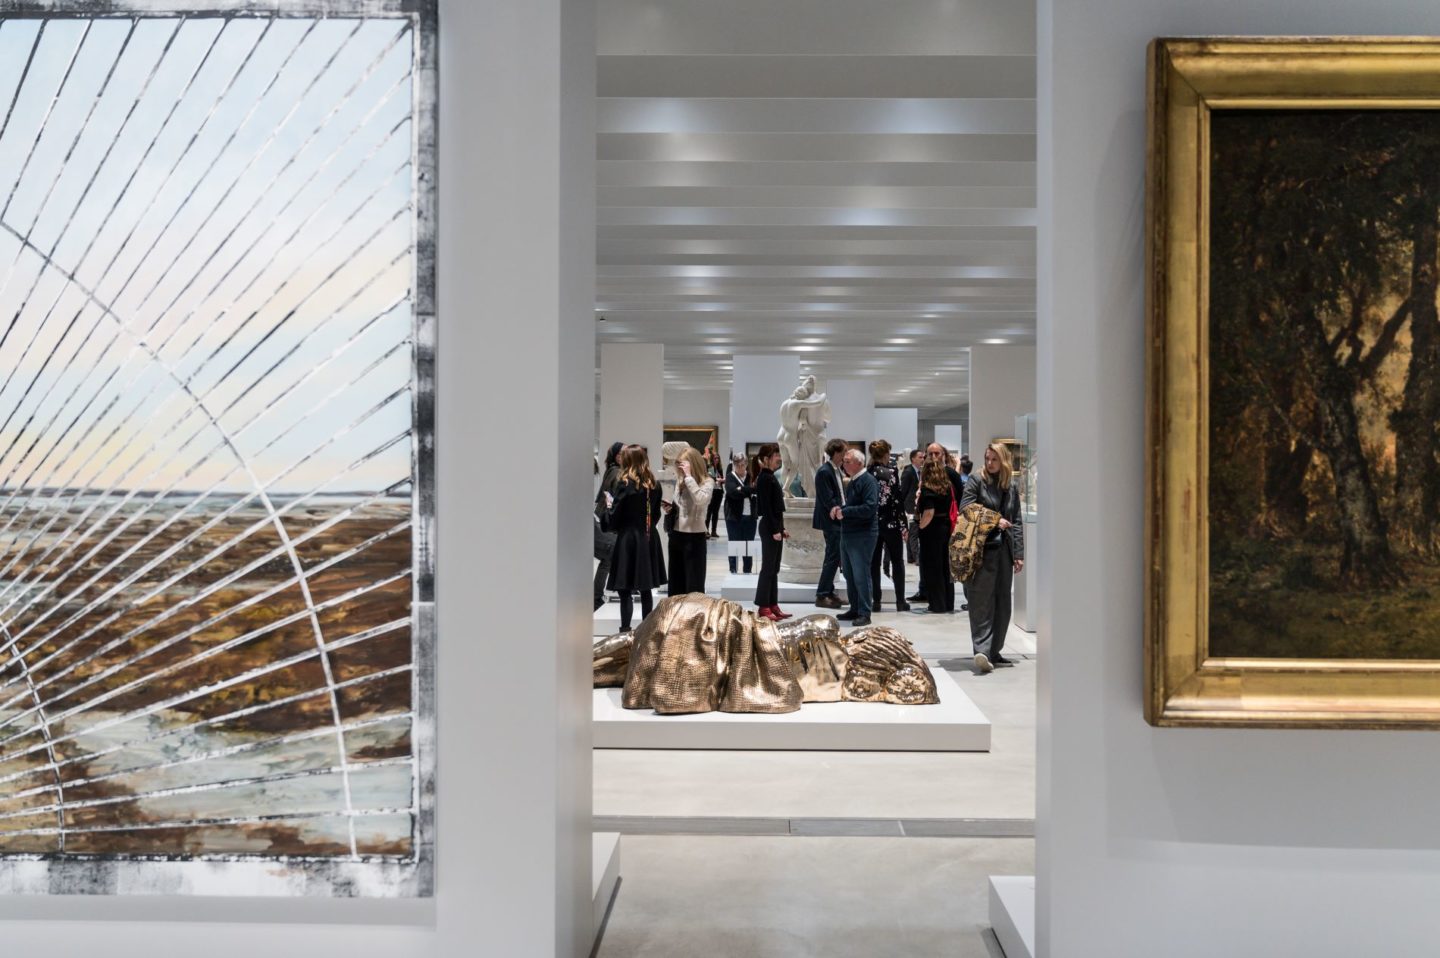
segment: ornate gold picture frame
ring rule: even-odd
[[[1415,536],[1397,470],[1396,438],[1410,397],[1397,389],[1307,386],[1308,366],[1285,366],[1286,346],[1265,355],[1266,343],[1300,343],[1292,311],[1299,274],[1309,295],[1316,275],[1278,264],[1269,237],[1236,260],[1234,231],[1268,229],[1265,211],[1246,214],[1246,195],[1236,186],[1235,141],[1253,155],[1349,177],[1352,167],[1323,162],[1333,140],[1314,131],[1344,120],[1345,133],[1387,127],[1440,131],[1440,40],[1420,38],[1184,38],[1153,40],[1148,57],[1149,132],[1147,166],[1147,448],[1145,717],[1158,726],[1440,728],[1440,653],[1429,651],[1440,635],[1377,632],[1378,615],[1440,615],[1440,592],[1427,588],[1438,562],[1432,521],[1411,560],[1398,545],[1389,581],[1358,576],[1353,544],[1323,530],[1355,527],[1343,486],[1350,476],[1322,446],[1334,438],[1329,403],[1349,389],[1361,412],[1351,445],[1364,451],[1364,477],[1381,537]],[[1400,368],[1400,356],[1420,354],[1407,325],[1420,323],[1415,304],[1434,322],[1434,256],[1415,255],[1416,269],[1352,270],[1344,255],[1331,255],[1347,287],[1306,313],[1311,344],[1349,373]],[[1290,430],[1285,449],[1298,454],[1299,534],[1273,516],[1274,530],[1244,531],[1255,545],[1255,580],[1276,583],[1269,593],[1224,573],[1241,535],[1233,518],[1250,507],[1223,484],[1242,456],[1265,456],[1258,431],[1246,441],[1212,449],[1212,439],[1243,427],[1220,413],[1237,405],[1216,391],[1237,380],[1224,365],[1238,342],[1260,354],[1246,380],[1271,406],[1258,412]],[[1320,225],[1287,241],[1330,252],[1358,222],[1376,230],[1390,252],[1420,250],[1394,225],[1344,217],[1347,192],[1295,176],[1286,202],[1310,203],[1303,216]],[[1419,140],[1390,139],[1387,156],[1409,163]],[[1278,404],[1264,381],[1267,367],[1294,387]],[[1231,278],[1255,294],[1251,311],[1235,307]],[[1253,342],[1235,324],[1235,317],[1256,316]],[[1260,611],[1274,624],[1275,644],[1254,621]],[[1391,161],[1374,175],[1396,175]],[[1318,438],[1313,456],[1301,444]],[[1221,190],[1240,198],[1226,206]]]

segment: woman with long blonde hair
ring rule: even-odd
[[[975,503],[1000,514],[1001,520],[986,540],[982,565],[975,576],[963,585],[968,605],[976,669],[982,673],[991,671],[995,666],[1013,664],[1001,654],[1011,618],[1013,577],[1022,571],[1024,555],[1023,526],[1020,509],[1020,495],[1009,451],[1002,443],[992,443],[985,448],[983,465],[979,476],[972,475],[967,481],[960,508]]]
[[[634,444],[622,448],[619,458],[620,471],[614,494],[607,496],[606,527],[616,534],[608,587],[620,594],[621,631],[630,631],[633,614],[633,592],[640,592],[642,618],[649,615],[653,607],[653,590],[667,581],[659,538],[661,520],[661,491],[649,466],[646,449]]]
[[[690,446],[677,458],[676,467],[678,479],[675,497],[676,522],[669,536],[669,595],[705,592],[707,537],[707,511],[714,492],[714,485],[708,474],[707,464],[699,451]]]

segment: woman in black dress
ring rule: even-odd
[[[917,514],[919,518],[921,577],[925,585],[928,608],[914,611],[920,614],[954,612],[954,584],[949,571],[949,539],[952,531],[951,506],[955,501],[952,483],[943,459],[927,458],[921,474],[921,484]]]
[[[751,464],[751,471],[757,476],[756,485],[759,519],[758,525],[762,558],[755,600],[760,615],[776,622],[792,617],[781,611],[778,605],[778,578],[784,540],[790,537],[784,526],[784,499],[782,489],[774,474],[782,462],[777,443],[766,443],[760,447]]]
[[[910,611],[905,594],[905,558],[903,547],[907,519],[901,498],[899,473],[890,463],[891,446],[886,440],[878,439],[869,444],[870,462],[866,469],[876,480],[878,488],[878,534],[871,562],[872,597],[872,611],[880,611],[882,596],[881,582],[882,564],[888,567],[896,597],[896,612]]]
[[[713,491],[707,510],[706,518],[709,539],[718,539],[718,524],[722,509],[724,488],[725,472],[721,465],[721,461],[712,444],[707,447],[703,458],[707,469],[707,475],[712,487]]]
[[[632,590],[640,593],[642,618],[649,615],[653,607],[653,590],[666,582],[659,532],[661,521],[661,494],[659,486],[650,470],[645,449],[637,445],[628,445],[620,453],[620,474],[613,494],[608,496],[607,526],[616,536],[608,587],[620,594],[621,631],[630,631],[633,612]]]

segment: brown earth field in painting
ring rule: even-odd
[[[1406,563],[1407,581],[1402,587],[1382,593],[1337,590],[1326,583],[1323,571],[1339,562],[1339,548],[1296,544],[1284,548],[1270,544],[1262,549],[1251,547],[1251,561],[1236,557],[1212,575],[1212,600],[1210,618],[1210,649],[1211,655],[1355,659],[1440,659],[1440,565],[1420,562]]]
[[[411,673],[411,545],[409,500],[316,499],[295,505],[281,517],[288,546],[264,508],[232,499],[162,501],[143,513],[135,501],[93,529],[112,503],[104,503],[82,521],[83,536],[67,532],[95,500],[79,501],[30,542],[50,517],[18,516],[14,526],[33,529],[10,544],[10,533],[0,534],[0,568],[20,556],[0,584],[24,583],[24,599],[0,616],[24,663],[7,652],[0,672],[0,817],[0,854],[60,851],[54,835],[4,835],[8,832],[56,825],[53,750],[65,792],[65,827],[94,829],[67,835],[66,853],[117,855],[349,855],[348,842],[306,827],[303,813],[326,812],[323,799],[338,787],[328,769],[340,763],[334,724],[371,723],[367,735],[343,736],[349,767],[399,773],[410,752]],[[214,817],[273,816],[275,820],[124,830],[173,819],[173,812],[149,807],[153,790],[174,790],[173,772],[151,772],[158,746],[140,743],[156,736],[182,756],[239,745],[255,749],[254,778],[275,777],[286,794],[280,808],[221,809]],[[397,855],[410,850],[407,828],[403,834],[368,834],[359,843],[362,854]],[[261,752],[267,742],[299,735],[312,755]],[[325,655],[337,690],[331,695],[316,633],[327,643],[343,643]],[[44,706],[51,742],[33,713],[37,693]],[[118,754],[97,755],[97,741],[122,746]],[[248,777],[230,756],[224,775]],[[297,578],[297,563],[304,572],[309,601]],[[0,527],[16,515],[0,510]],[[314,796],[296,793],[314,781]],[[215,797],[245,793],[214,790]]]

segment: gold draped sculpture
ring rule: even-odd
[[[892,628],[873,626],[842,634],[838,621],[829,615],[814,615],[779,624],[755,615],[735,603],[696,593],[664,599],[634,632],[605,637],[594,644],[593,683],[596,688],[623,686],[622,706],[628,709],[651,708],[664,715],[715,711],[745,713],[784,713],[798,710],[803,702],[865,701],[912,705],[936,704],[939,700],[932,674],[908,640]]]

